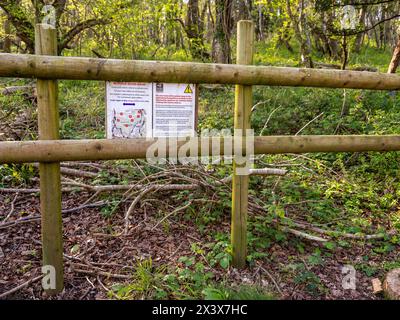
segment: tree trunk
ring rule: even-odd
[[[11,51],[11,36],[10,38],[11,28],[10,23],[8,19],[6,17],[6,20],[4,22],[4,28],[5,36],[3,44],[3,51],[6,53],[10,53]]]
[[[354,45],[354,52],[359,53],[361,49],[362,44],[364,37],[364,33],[358,33],[356,36],[355,42]],[[362,7],[360,11],[359,20],[359,27],[363,29],[365,28],[365,27],[366,7]]]
[[[215,0],[216,10],[216,26],[213,43],[213,61],[219,63],[232,63],[231,54],[230,41],[232,29],[232,10],[233,0]]]
[[[212,43],[214,35],[215,26],[215,22],[213,13],[212,11],[211,0],[207,0],[206,5],[207,5],[206,22],[205,26],[206,30],[205,35],[206,33],[206,40],[210,43]]]
[[[391,61],[388,68],[388,73],[395,73],[400,61],[400,35],[399,33],[397,44],[394,50]]]
[[[6,14],[9,21],[14,27],[15,29],[16,36],[25,43],[25,48],[23,48],[23,52],[34,53],[34,26],[29,17],[21,6],[21,0],[16,0],[12,1],[8,0],[0,0],[0,6]],[[82,32],[95,26],[108,24],[112,21],[108,19],[91,19],[78,23],[66,33],[60,36],[58,44],[59,55],[63,49],[68,48],[73,39]],[[66,0],[54,0],[53,5],[56,11],[56,23],[59,23],[61,15],[65,12]],[[41,6],[44,2],[35,1],[33,5]],[[35,13],[38,12],[34,8]]]
[[[261,4],[258,4],[257,9],[257,38],[259,41],[263,41],[264,39],[264,17],[262,9],[263,8]]]
[[[308,36],[309,35],[306,24],[306,19],[304,11],[305,7],[304,0],[300,0],[300,10],[299,19],[296,19],[291,9],[290,0],[286,0],[288,14],[291,19],[295,34],[296,37],[300,45],[301,63],[304,66],[308,68],[313,68],[313,62],[311,56],[311,49],[310,42]]]
[[[252,5],[251,0],[239,0],[238,3],[239,1],[238,10],[239,8],[238,20],[249,20],[251,19],[251,15]]]
[[[189,40],[189,48],[192,55],[194,59],[199,59],[204,60],[209,58],[209,54],[206,51],[204,44],[203,36],[202,31],[202,24],[200,20],[199,7],[199,0],[188,0],[188,6],[186,19],[186,23],[184,25],[181,21],[186,33]]]

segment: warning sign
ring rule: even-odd
[[[194,85],[183,84],[163,83],[163,90],[153,90],[153,132],[155,137],[182,136],[193,136],[195,127],[196,99],[194,88]]]
[[[184,92],[184,93],[188,94],[192,94],[193,93],[193,89],[192,91],[190,84],[189,86],[188,84]]]
[[[107,120],[106,126],[108,139],[121,138],[153,137],[184,136],[193,136],[195,132],[196,113],[197,107],[196,89],[195,85],[191,84],[151,83],[117,82],[106,82]]]

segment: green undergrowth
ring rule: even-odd
[[[382,276],[384,272],[400,266],[398,258],[391,258],[399,248],[400,240],[398,236],[388,235],[388,231],[400,230],[400,175],[400,152],[359,152],[355,153],[320,153],[297,155],[267,155],[257,158],[256,167],[281,167],[289,170],[285,177],[251,177],[249,195],[264,213],[250,213],[248,223],[248,265],[255,269],[259,262],[276,263],[275,245],[288,252],[286,264],[279,268],[282,275],[316,297],[325,294],[327,289],[312,267],[321,267],[341,249],[351,253],[355,247],[366,247],[363,256],[356,261],[350,254],[347,261],[368,277]],[[132,268],[133,281],[129,283],[115,283],[109,293],[109,298],[124,299],[168,299],[267,299],[279,297],[272,287],[264,288],[258,285],[231,284],[228,278],[221,278],[222,271],[231,270],[231,252],[228,229],[215,228],[230,221],[231,195],[227,188],[221,187],[215,191],[216,203],[192,204],[185,211],[163,222],[164,231],[168,234],[171,222],[193,223],[205,240],[191,245],[192,255],[177,257],[177,266],[165,265],[148,260],[137,262]],[[251,123],[256,135],[400,134],[400,93],[381,91],[277,87],[255,87],[254,89],[254,106]],[[105,138],[105,82],[73,81],[60,81],[60,126],[62,139]],[[199,130],[233,128],[234,86],[200,86]],[[126,184],[142,179],[143,175],[132,162],[124,161],[109,162],[121,170],[116,173],[102,172],[93,180],[93,184]],[[0,170],[0,187],[13,187],[28,186],[36,171],[29,165],[1,165]],[[317,246],[286,232],[284,226],[290,226],[293,220],[306,222],[329,231],[329,241]],[[297,66],[297,55],[269,46],[258,46],[255,60],[255,64]],[[31,116],[36,117],[35,106],[20,94],[0,97],[0,120],[6,113],[11,112],[10,123],[27,109],[32,110]],[[367,47],[358,55],[350,57],[350,66],[372,65],[384,72],[387,64],[388,52]],[[98,211],[109,220],[116,214],[121,196],[104,195],[109,204]],[[222,179],[231,174],[231,165],[207,166],[210,173]],[[344,234],[357,235],[380,234],[384,237],[379,240],[356,240],[340,236]],[[168,199],[181,204],[192,198],[194,193],[182,191]],[[158,172],[153,166],[142,166],[146,175]],[[33,130],[25,139],[35,139],[37,134]],[[167,212],[161,210],[156,217],[161,219]],[[343,105],[348,109],[347,115],[341,116]],[[10,81],[3,79],[1,84],[5,86]],[[28,81],[20,81],[16,84],[24,84]],[[369,263],[378,259],[379,263]]]

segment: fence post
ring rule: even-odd
[[[49,288],[44,288],[48,294],[57,294],[63,290],[64,275],[63,274],[63,252],[62,229],[61,200],[60,163],[40,163],[39,169],[40,173],[40,193],[42,240],[42,248],[43,266],[49,266],[56,274],[49,273],[49,276],[53,275],[55,282],[50,277],[48,282]],[[58,88],[56,80],[37,79],[38,120],[39,134],[39,140],[52,140],[59,139],[59,121],[58,98]],[[37,24],[35,30],[35,52],[39,55],[57,55],[57,34],[56,30],[53,26],[46,24]]]
[[[249,175],[237,175],[237,170],[241,165],[237,164],[234,158],[233,165],[234,172],[233,177],[232,202],[231,239],[233,254],[233,266],[237,268],[242,268],[246,266],[247,246],[247,221],[248,199],[248,191]],[[235,94],[234,128],[242,130],[242,134],[246,135],[246,129],[250,129],[250,120],[253,97],[252,96],[252,86],[246,85],[236,85]],[[253,63],[254,33],[254,26],[252,21],[243,20],[238,22],[237,29],[237,64],[247,65]]]

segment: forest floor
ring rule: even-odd
[[[231,186],[226,180],[232,173],[232,165],[208,164],[185,166],[172,164],[152,166],[141,160],[63,163],[63,218],[65,289],[60,295],[50,298],[44,295],[40,284],[41,266],[40,218],[37,166],[33,164],[15,165],[0,165],[0,298],[10,299],[383,299],[382,295],[373,293],[372,280],[377,278],[382,281],[389,270],[400,267],[400,152],[379,153],[358,153],[265,155],[256,159],[254,167],[287,169],[286,176],[251,177],[250,182],[247,267],[242,270],[232,269],[230,239]],[[377,92],[365,90],[331,90],[323,89],[254,87],[254,107],[251,123],[256,135],[323,134],[400,134],[399,119],[400,95],[396,92]],[[81,81],[60,81],[60,132],[63,139],[104,138],[104,83]],[[0,140],[31,140],[37,137],[36,100],[31,90],[0,96]],[[232,86],[200,86],[199,130],[233,128],[234,91]],[[262,48],[256,52],[255,63],[276,65],[295,64],[296,57],[268,48]],[[380,70],[385,70],[384,59],[389,53],[369,48],[351,59],[352,66],[370,64]],[[27,85],[30,81],[2,79],[0,87]],[[346,280],[355,273],[355,289],[349,289]],[[37,280],[14,292],[9,291],[31,279]],[[348,109],[347,115],[341,116],[344,106]]]
[[[255,261],[253,265],[244,270],[226,269],[219,266],[210,266],[205,254],[196,254],[193,249],[194,245],[200,248],[213,241],[212,232],[229,234],[230,228],[229,216],[219,223],[210,227],[214,229],[201,234],[192,220],[185,220],[172,223],[167,233],[162,227],[157,225],[159,221],[154,212],[135,212],[131,220],[132,227],[127,235],[113,236],[109,231],[124,228],[124,218],[122,214],[115,214],[112,219],[104,219],[97,210],[88,208],[68,215],[64,218],[65,273],[65,291],[54,299],[80,299],[137,298],[201,298],[197,286],[205,285],[211,280],[216,283],[223,281],[228,286],[242,290],[246,287],[257,288],[258,292],[254,297],[259,298],[261,292],[266,292],[272,297],[282,299],[381,299],[382,297],[373,294],[370,276],[358,271],[356,279],[356,290],[342,288],[343,277],[342,268],[346,264],[362,263],[375,247],[370,244],[361,245],[355,243],[345,249],[334,250],[331,255],[322,257],[312,254],[319,246],[309,242],[306,252],[300,254],[296,248],[289,245],[273,244],[266,252],[270,258]],[[0,243],[2,254],[0,261],[0,294],[41,274],[41,258],[40,221],[21,224],[1,230]],[[46,298],[41,287],[41,281],[37,282],[7,297],[11,299],[41,299]],[[39,202],[37,197],[29,195],[19,199],[14,208],[18,212],[29,210],[26,215],[39,213]],[[63,197],[63,207],[68,209],[85,200],[89,195],[80,194]],[[181,257],[194,257],[205,269],[196,274],[197,265],[191,275],[182,275],[181,272],[193,266]],[[397,249],[384,256],[385,261],[399,261],[400,257]],[[373,269],[382,265],[382,258],[371,258],[366,265]],[[374,273],[374,277],[382,278],[385,274],[383,270]],[[3,193],[1,211],[8,211],[9,207],[5,206]],[[174,286],[183,286],[182,292],[174,292]],[[209,280],[203,275],[208,272],[212,273]],[[174,283],[174,269],[178,283]],[[127,292],[120,292],[122,287]],[[248,297],[253,298],[253,292]]]

